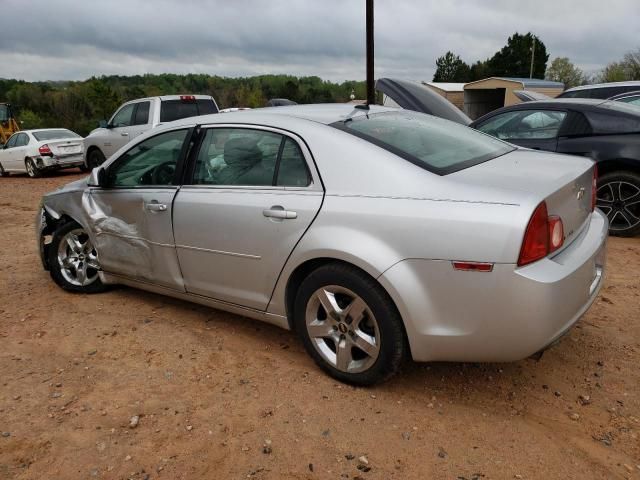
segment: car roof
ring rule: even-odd
[[[301,119],[326,125],[343,120],[349,117],[355,117],[375,113],[398,111],[400,109],[373,105],[369,109],[357,108],[351,104],[314,104],[259,108],[234,112],[212,114],[185,118],[170,123],[174,126],[181,125],[197,125],[216,123],[278,124],[287,117]]]
[[[63,130],[72,131],[68,128],[64,127],[58,127],[56,128],[41,128],[25,130],[22,130],[15,133],[32,133],[37,132],[52,131],[56,131]]]
[[[133,99],[123,103],[123,104],[127,104],[132,103],[143,101],[148,101],[156,99],[160,99],[162,101],[176,100],[180,100],[181,97],[185,96],[189,96],[199,100],[202,99],[213,99],[213,97],[209,95],[197,94],[178,94],[174,95],[166,95],[147,97]]]
[[[568,92],[586,90],[601,88],[614,87],[623,87],[638,86],[640,89],[640,81],[624,81],[620,82],[613,82],[603,83],[588,85],[584,85],[571,88],[566,90],[562,93]]]

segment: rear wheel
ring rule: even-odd
[[[83,164],[78,167],[81,172],[87,172],[91,169],[88,167],[84,164]]]
[[[307,351],[321,368],[331,376],[341,381],[358,385],[370,385],[384,380],[396,373],[400,366],[407,350],[402,320],[389,296],[376,281],[365,273],[353,267],[338,263],[333,263],[321,267],[311,273],[301,284],[295,299],[294,314],[295,327]]]
[[[87,157],[87,168],[92,169],[97,167],[101,165],[105,160],[105,156],[99,149],[95,148],[90,151]]]
[[[598,182],[596,205],[607,215],[610,224],[609,229],[610,234],[615,236],[630,237],[640,234],[640,175],[627,171],[620,171],[605,174],[601,176]]]
[[[103,291],[107,288],[101,281],[98,274],[100,267],[96,251],[86,231],[75,222],[70,222],[61,226],[54,234],[48,250],[48,262],[51,277],[59,286],[68,291],[84,293],[95,293]]]
[[[29,177],[33,178],[37,178],[41,176],[41,172],[35,164],[35,163],[32,158],[27,158],[25,161],[25,168],[27,173]]]

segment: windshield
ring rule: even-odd
[[[0,122],[6,122],[9,118],[9,110],[7,105],[4,105],[0,104]]]
[[[452,173],[500,156],[514,150],[513,146],[460,124],[416,112],[401,111],[366,115],[331,124],[335,127],[371,142],[427,170],[440,175]]]
[[[46,141],[59,139],[74,138],[82,138],[81,136],[69,130],[63,129],[57,130],[50,130],[36,131],[32,133],[35,138],[39,141]]]

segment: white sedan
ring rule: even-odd
[[[84,170],[82,137],[67,129],[39,129],[21,131],[12,135],[0,151],[0,177],[10,173],[26,173],[31,177],[38,177],[45,171],[79,167]]]

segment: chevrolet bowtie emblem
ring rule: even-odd
[[[577,193],[577,200],[581,200],[584,196],[585,192],[585,188],[583,187],[581,187]]]

